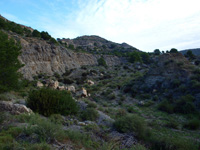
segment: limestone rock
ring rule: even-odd
[[[87,80],[87,83],[90,85],[94,85],[94,82],[90,80]]]
[[[52,81],[54,80],[50,81],[49,86],[50,87],[54,89],[57,89],[59,85],[59,82],[57,81]]]
[[[58,86],[57,88],[60,90],[65,90],[65,86]]]
[[[22,53],[19,58],[22,64],[26,65],[20,69],[20,71],[26,79],[32,80],[33,76],[37,75],[41,73],[45,73],[47,76],[51,76],[55,73],[61,74],[65,73],[66,68],[71,69],[75,68],[79,68],[82,66],[87,66],[98,65],[98,61],[97,60],[102,56],[98,55],[83,53],[77,53],[70,51],[64,47],[62,46],[57,46],[53,44],[51,44],[44,40],[33,38],[22,37],[19,36],[16,40],[20,40],[22,48]],[[123,61],[122,59],[116,56],[105,55],[103,56],[108,66],[112,66],[121,64]]]
[[[87,97],[88,96],[87,91],[85,88],[82,88],[81,95],[81,97]]]
[[[68,86],[67,89],[69,91],[75,93],[76,91],[74,86]]]
[[[42,88],[44,86],[43,83],[42,84],[39,80],[37,83],[37,87]]]
[[[12,113],[13,114],[29,113],[32,113],[32,110],[28,108],[24,105],[20,104],[13,104],[12,102],[4,101],[0,101],[0,111],[8,111]]]
[[[86,123],[84,122],[78,122],[78,125],[82,126],[86,126]]]

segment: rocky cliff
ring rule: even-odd
[[[96,65],[98,64],[97,60],[102,56],[100,55],[94,55],[86,53],[76,53],[69,50],[61,46],[49,43],[43,40],[35,38],[26,37],[22,37],[15,35],[14,37],[21,41],[22,49],[22,53],[20,57],[19,58],[21,62],[25,65],[20,71],[24,76],[24,77],[28,79],[32,79],[32,77],[40,73],[44,73],[48,75],[52,75],[56,72],[60,74],[64,73],[66,69],[78,68],[82,66],[89,65]],[[108,66],[112,66],[120,64],[122,61],[121,59],[115,56],[104,55],[103,57],[105,60]]]

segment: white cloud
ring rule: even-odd
[[[198,42],[200,30],[199,26],[200,22],[200,10],[198,6],[200,5],[200,0],[131,0],[86,0],[88,1],[78,0],[79,9],[71,13],[70,22],[68,19],[65,24],[66,26],[61,27],[61,29],[66,31],[64,32],[58,30],[56,35],[63,37],[71,37],[83,35],[99,35],[113,41],[120,42],[126,42],[136,47],[147,51],[151,51],[157,48],[164,49],[169,49],[173,47],[184,49],[190,47],[200,46],[197,42]]]
[[[200,40],[200,27],[199,29],[200,21],[200,0],[71,0],[70,5],[63,0],[57,0],[54,2],[49,3],[44,0],[42,1],[52,9],[52,13],[50,13],[44,8],[45,11],[34,18],[39,25],[41,30],[46,30],[55,37],[75,38],[75,37],[83,35],[98,35],[115,42],[126,42],[142,50],[148,51],[152,51],[157,48],[164,50],[174,47],[180,49],[200,47],[199,38]],[[42,10],[43,6],[41,6]]]

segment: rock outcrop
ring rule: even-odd
[[[19,58],[21,62],[25,65],[20,71],[24,76],[27,79],[33,79],[33,76],[40,74],[53,75],[55,72],[59,74],[65,73],[65,69],[79,68],[82,66],[87,66],[98,65],[98,61],[97,60],[101,57],[100,55],[96,55],[85,53],[76,53],[69,50],[61,46],[55,45],[56,44],[51,44],[43,40],[35,38],[22,37],[16,36],[17,40],[20,40],[22,47],[22,53],[20,57]],[[119,65],[122,61],[121,59],[115,56],[105,55],[103,57],[105,60],[108,66],[110,66]]]
[[[13,104],[12,102],[4,101],[0,101],[0,111],[4,111],[11,112],[13,114],[30,113],[28,114],[32,113],[32,110],[28,108],[24,105],[20,104]]]

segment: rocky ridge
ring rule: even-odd
[[[69,47],[72,46],[73,48],[83,50],[89,52],[102,52],[106,53],[115,51],[126,52],[138,51],[138,49],[126,43],[119,44],[111,41],[109,41],[101,37],[93,35],[89,36],[84,36],[78,37],[74,39],[68,39],[62,38],[64,39],[58,39],[59,42]]]
[[[100,55],[96,55],[85,53],[76,53],[69,50],[64,47],[58,45],[52,44],[40,39],[34,38],[15,36],[11,35],[16,38],[20,41],[22,48],[22,53],[20,57],[19,58],[21,62],[25,65],[20,71],[24,76],[24,77],[28,79],[32,79],[33,76],[43,73],[47,75],[52,75],[55,73],[62,74],[64,73],[66,69],[79,68],[82,66],[87,66],[98,65],[98,59],[102,56]],[[103,57],[109,67],[110,66],[118,65],[123,61],[121,58],[114,56],[107,55],[103,55]]]

